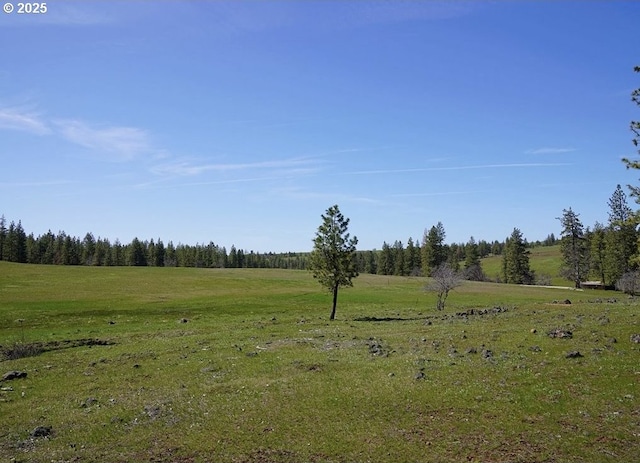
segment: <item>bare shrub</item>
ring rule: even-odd
[[[616,289],[625,293],[633,296],[637,295],[640,291],[640,273],[636,271],[628,272],[622,275],[615,285]]]
[[[425,288],[428,291],[434,291],[437,295],[437,310],[443,310],[445,307],[445,302],[450,291],[456,287],[462,284],[463,279],[459,272],[456,272],[447,262],[438,267],[433,271],[431,281]]]

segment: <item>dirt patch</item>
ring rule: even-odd
[[[37,356],[44,352],[77,347],[90,346],[103,346],[116,344],[116,342],[92,338],[86,339],[69,340],[42,342],[26,343],[16,343],[10,346],[0,346],[0,361],[12,360],[21,358]]]

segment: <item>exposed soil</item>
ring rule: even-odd
[[[44,352],[77,347],[90,346],[103,346],[116,344],[113,341],[90,338],[85,339],[68,340],[41,342],[27,343],[18,343],[8,346],[0,346],[0,361],[4,361],[21,358],[37,356]]]

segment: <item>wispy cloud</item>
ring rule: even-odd
[[[300,200],[322,200],[344,202],[350,202],[372,204],[378,205],[387,204],[387,201],[377,199],[368,197],[341,193],[309,191],[301,187],[287,187],[285,188],[276,188],[271,191],[273,195],[285,197],[289,199]]]
[[[576,151],[576,148],[569,148],[547,147],[542,148],[526,150],[525,154],[541,155],[545,155],[562,154]]]
[[[403,169],[392,169],[372,170],[345,172],[339,175],[358,175],[381,174],[408,173],[417,172],[440,171],[452,171],[469,170],[492,169],[521,168],[532,168],[555,167],[568,166],[573,164],[567,163],[513,163],[511,164],[499,164],[477,165],[460,166],[440,167],[413,168]]]
[[[224,172],[254,170],[281,170],[282,173],[311,173],[317,170],[312,165],[318,162],[305,158],[290,159],[245,163],[202,163],[198,164],[188,161],[181,161],[159,165],[151,170],[156,174],[163,175],[194,176],[202,174],[206,172]]]
[[[16,108],[0,108],[0,129],[25,131],[26,132],[38,135],[45,135],[51,133],[51,129],[42,119],[39,114],[22,109]]]
[[[76,120],[58,120],[55,124],[61,135],[69,141],[89,149],[101,155],[106,155],[108,160],[119,161],[129,161],[144,154],[148,154],[154,151],[151,145],[147,132],[141,129],[133,127],[120,127],[116,126],[95,128],[90,126],[84,122]]]
[[[73,183],[73,182],[65,180],[55,180],[51,181],[41,181],[19,182],[0,182],[0,188],[7,188],[26,187],[30,188],[35,187],[45,187],[54,186],[67,185]]]
[[[451,196],[468,195],[472,194],[475,195],[481,193],[486,193],[492,190],[484,190],[464,191],[444,191],[440,192],[418,193],[392,194],[391,197],[428,197],[447,196]]]

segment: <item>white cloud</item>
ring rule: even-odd
[[[157,174],[162,175],[193,176],[202,174],[206,172],[224,172],[254,170],[279,170],[281,174],[308,173],[317,170],[310,166],[315,162],[309,159],[286,159],[282,160],[267,161],[248,163],[212,163],[196,164],[189,161],[181,161],[159,165],[153,168],[152,171]]]
[[[488,169],[521,168],[559,167],[572,165],[569,163],[514,163],[510,164],[500,164],[478,165],[457,166],[443,167],[414,168],[402,169],[393,169],[375,170],[361,171],[345,172],[344,175],[386,174],[437,171],[456,171],[465,170]]]
[[[24,110],[12,108],[0,108],[0,129],[23,131],[38,135],[45,135],[51,133],[51,130],[45,122],[41,119],[40,115],[35,113]]]
[[[545,148],[531,149],[526,151],[525,153],[528,154],[538,155],[543,154],[541,155],[550,154],[560,154],[573,152],[577,150],[574,148],[567,148],[547,147],[543,147]]]
[[[145,154],[154,153],[147,132],[141,129],[133,127],[120,127],[116,126],[96,128],[92,127],[81,121],[75,120],[62,120],[55,123],[61,135],[69,141],[89,149],[102,156],[108,156],[108,160],[117,161],[128,161]]]

